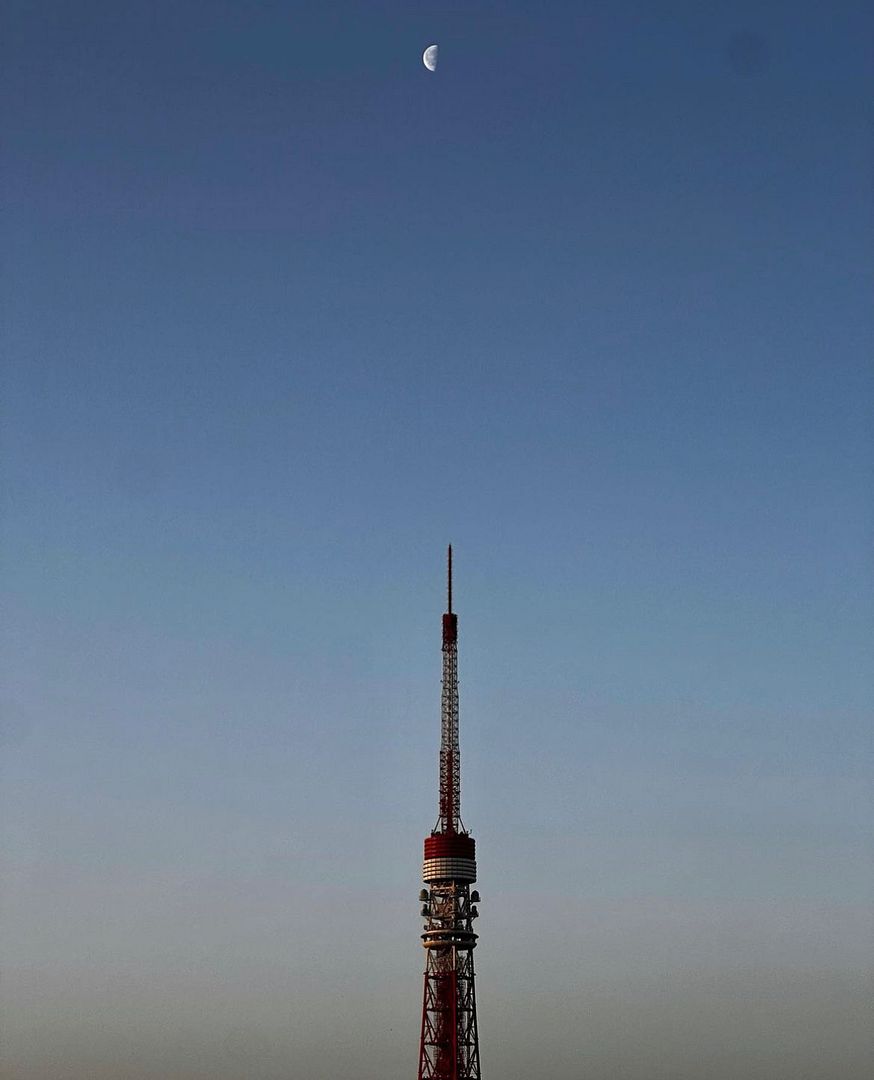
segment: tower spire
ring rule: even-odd
[[[452,548],[449,544],[447,556],[447,576],[448,610],[443,616],[442,625],[443,676],[442,681],[439,814],[436,831],[450,833],[464,832],[460,817],[460,760],[458,728],[457,625],[457,615],[452,612]]]
[[[448,547],[447,562],[447,573],[448,597],[447,612],[451,614],[452,612],[452,546],[451,543]]]

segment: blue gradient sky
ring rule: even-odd
[[[494,1080],[863,1080],[872,1061],[865,1000],[872,959],[870,828],[871,350],[871,7],[865,3],[442,3],[7,2],[3,6],[5,728],[3,811],[9,882],[3,901],[5,1067],[12,1080],[410,1078],[415,1067],[422,962],[416,900],[421,839],[435,821],[443,547],[455,543],[461,633],[463,813],[479,843],[482,941],[478,954],[483,1069]],[[429,76],[419,57],[429,41],[441,43],[440,70]]]

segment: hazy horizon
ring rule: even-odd
[[[481,896],[476,977],[484,1080],[866,1080],[872,1057],[871,666],[872,382],[871,5],[860,3],[350,3],[10,0],[3,5],[3,459],[2,1074],[5,1080],[412,1080],[416,1070],[423,970],[418,897],[422,839],[436,821],[444,546],[454,543],[460,656],[462,815],[477,841]],[[436,74],[420,58],[431,41],[441,45]]]

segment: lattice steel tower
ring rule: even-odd
[[[469,887],[476,880],[475,841],[465,830],[460,817],[460,764],[458,731],[457,618],[452,609],[452,546],[448,550],[448,606],[442,620],[443,665],[439,783],[439,816],[435,827],[424,842],[423,879],[427,887],[420,892],[421,912],[426,921],[422,937],[426,958],[418,1075],[418,1080],[481,1080],[476,1009],[473,952],[478,938],[473,929],[479,895]]]

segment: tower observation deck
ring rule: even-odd
[[[475,839],[465,830],[460,815],[460,776],[457,644],[457,616],[452,609],[452,550],[449,546],[447,563],[448,607],[442,618],[442,647],[443,663],[439,784],[439,815],[436,825],[424,842],[423,879],[426,886],[419,894],[425,923],[421,937],[426,957],[418,1074],[418,1080],[481,1080],[476,1009],[473,953],[478,936],[473,929],[480,895],[469,886],[476,881]]]

